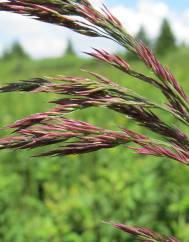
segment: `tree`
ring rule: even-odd
[[[136,39],[142,41],[145,45],[150,46],[151,44],[151,42],[148,36],[144,27],[145,26],[141,26],[141,27],[136,35]]]
[[[3,57],[4,59],[17,58],[29,58],[28,54],[25,51],[21,45],[18,41],[17,41],[13,43],[11,47],[4,52]]]
[[[155,46],[155,50],[156,54],[161,55],[165,55],[170,52],[176,49],[177,47],[176,43],[176,39],[170,25],[169,21],[166,19],[164,19],[161,26],[160,33],[160,34],[156,41]]]
[[[67,45],[66,51],[65,52],[65,56],[70,56],[73,55],[71,56],[75,55],[75,52],[72,41],[69,39]]]
[[[145,29],[144,26],[141,26],[138,32],[135,37],[137,40],[142,42],[147,46],[151,47],[151,42],[148,36],[148,34],[147,34]],[[131,60],[135,60],[137,59],[136,55],[131,52],[127,52],[127,59]]]

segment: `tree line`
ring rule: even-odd
[[[155,40],[152,40],[148,35],[144,27],[142,25],[141,27],[136,35],[136,39],[140,40],[154,51],[156,55],[160,56],[164,56],[171,52],[172,51],[176,50],[179,46],[178,46],[176,38],[169,22],[166,18],[162,22],[159,35],[158,36]],[[29,54],[27,53],[19,42],[14,42],[11,47],[5,50],[2,56],[3,61],[4,60],[8,60],[13,58],[17,58],[28,59],[30,58]],[[75,52],[74,46],[71,40],[68,40],[67,46],[63,56],[67,57],[68,56],[75,56],[76,54],[76,50]],[[129,59],[133,59],[134,60],[136,58],[134,54],[130,53],[126,53],[126,57]]]
[[[160,30],[159,34],[155,40],[150,39],[144,27],[142,25],[141,27],[135,37],[136,37],[136,39],[141,41],[146,45],[151,48],[156,55],[160,57],[168,54],[173,51],[174,51],[179,48],[179,44],[178,46],[177,41],[174,33],[168,20],[167,19],[163,19],[160,29]],[[136,59],[135,55],[129,52],[130,53],[126,54],[127,58],[130,59]]]

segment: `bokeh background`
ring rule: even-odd
[[[58,158],[31,158],[32,152],[19,151],[13,152],[1,151],[0,156],[0,241],[7,242],[101,242],[136,241],[113,229],[101,221],[111,221],[149,227],[162,233],[175,235],[183,241],[189,241],[189,169],[175,161],[164,158],[145,157],[137,155],[123,147],[110,150],[99,151],[91,154]],[[138,61],[135,57],[123,49],[109,41],[86,38],[62,28],[38,22],[25,17],[1,12],[0,17],[0,84],[36,77],[63,75],[83,75],[79,69],[95,71],[108,77],[119,84],[132,88],[147,97],[163,102],[163,98],[157,90],[151,89],[148,85],[132,79],[107,65],[86,57],[82,52],[90,50],[91,46],[117,53],[128,60],[130,64],[138,70],[149,73]],[[140,0],[136,1],[124,0],[107,0],[106,3],[115,15],[119,17],[129,31],[151,47],[165,65],[169,66],[189,94],[189,87],[188,82],[189,78],[188,68],[189,58],[189,4],[187,0],[178,1],[174,0]],[[1,114],[0,122],[1,126],[11,123],[27,115],[48,110],[52,96],[47,94],[11,94],[0,94]],[[149,134],[146,130],[135,125],[135,123],[123,116],[104,109],[94,109],[83,110],[67,116],[80,120],[86,121],[99,126],[115,130],[119,127],[125,127]],[[180,125],[171,117],[165,117],[166,121]],[[102,1],[92,0],[98,8]],[[6,133],[0,131],[1,138]]]

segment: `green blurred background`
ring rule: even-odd
[[[175,161],[164,158],[145,157],[137,155],[123,147],[119,147],[111,150],[102,150],[91,154],[58,158],[31,158],[33,153],[29,151],[19,151],[13,152],[1,151],[0,156],[0,241],[7,242],[103,242],[136,241],[125,234],[114,229],[109,225],[103,223],[103,221],[110,221],[134,225],[149,227],[162,233],[175,235],[183,241],[189,241],[189,169]],[[5,52],[0,61],[0,78],[1,84],[34,77],[65,75],[81,75],[80,69],[95,71],[108,77],[121,85],[132,88],[141,94],[160,102],[165,101],[158,91],[139,81],[132,79],[107,65],[91,59],[83,59],[76,56],[70,42],[65,55],[59,58],[36,60],[29,58],[18,43],[14,44],[11,50]],[[11,123],[27,115],[48,110],[51,105],[47,103],[55,97],[47,94],[37,94],[11,93],[0,95],[1,110],[1,126]],[[189,47],[175,45],[174,38],[167,44],[154,49],[160,56],[161,61],[170,67],[187,92],[189,93],[188,81],[189,77],[188,67],[189,53]],[[126,127],[146,134],[150,133],[142,128],[136,126],[134,122],[119,114],[101,108],[97,109],[87,109],[67,116],[79,120],[83,120],[99,126],[115,130],[119,127]],[[127,58],[132,66],[151,75],[132,55],[122,52],[122,56]],[[164,119],[179,126],[173,118],[164,115]],[[161,48],[170,50],[165,53],[161,53]],[[139,37],[146,41],[143,32]],[[1,138],[6,133],[1,130]]]

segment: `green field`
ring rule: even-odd
[[[162,233],[176,235],[181,241],[189,242],[189,169],[175,161],[164,158],[145,157],[137,155],[123,147],[119,147],[111,150],[102,150],[91,154],[58,158],[31,158],[33,151],[1,151],[0,156],[0,241],[7,242],[101,242],[135,241],[123,233],[112,229],[110,225],[106,225],[101,221],[111,221],[149,227]],[[157,90],[137,80],[132,79],[111,67],[93,60],[80,59],[70,56],[65,58],[38,60],[18,60],[14,59],[7,61],[0,60],[0,78],[1,84],[36,77],[63,75],[87,75],[78,70],[83,69],[95,71],[108,77],[118,83],[131,88],[147,97],[164,102],[163,98]],[[0,95],[1,111],[1,126],[11,123],[29,114],[45,111],[52,105],[47,103],[55,97],[48,94],[37,94],[11,93]],[[144,133],[149,133],[121,115],[104,109],[97,109],[93,108],[76,112],[68,116],[77,119],[86,121],[99,126],[117,130],[120,127],[132,128]],[[189,74],[188,69],[189,49],[183,48],[161,60],[172,70],[189,94]],[[131,66],[139,70],[146,69],[137,62],[132,62]],[[173,123],[175,119],[165,116],[163,118]],[[1,131],[2,138],[5,131]],[[178,126],[179,122],[174,124]]]

